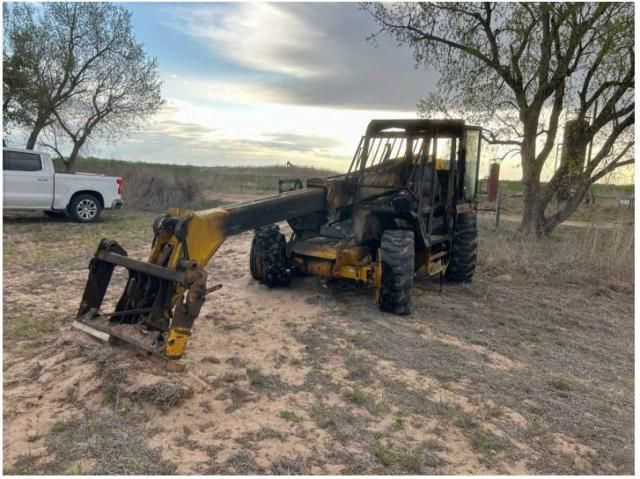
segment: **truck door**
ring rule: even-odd
[[[3,150],[3,167],[4,207],[18,209],[50,209],[53,197],[53,173],[43,161],[40,155],[36,153]]]

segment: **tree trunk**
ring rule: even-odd
[[[572,216],[584,200],[585,196],[589,189],[591,182],[585,180],[578,185],[576,189],[572,194],[562,205],[555,214],[544,220],[543,229],[543,234],[548,234],[557,226]]]
[[[38,137],[41,132],[45,126],[45,122],[41,122],[37,121],[34,125],[32,130],[27,141],[26,149],[33,150],[35,146]]]
[[[536,165],[535,134],[537,126],[537,114],[533,116],[525,118],[525,138],[521,147],[521,152],[523,175],[522,179],[523,193],[523,213],[520,231],[528,235],[533,235],[540,237],[544,235],[544,229],[543,229],[545,205],[541,203],[540,167]]]
[[[82,145],[76,142],[70,154],[66,160],[63,159],[65,166],[65,172],[72,172],[76,161],[79,155],[79,151]]]
[[[534,235],[541,238],[545,234],[544,227],[544,206],[540,204],[540,187],[539,180],[534,177],[528,177],[523,175],[523,213],[520,230],[527,235]]]

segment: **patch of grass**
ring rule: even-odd
[[[104,411],[99,413],[94,413],[82,418],[75,418],[57,422],[51,427],[46,439],[47,449],[52,458],[50,463],[42,464],[41,471],[50,474],[58,474],[71,473],[80,461],[91,461],[95,465],[86,473],[101,475],[123,475],[127,474],[156,475],[174,474],[177,466],[162,458],[159,449],[151,449],[143,441],[153,432],[139,426],[135,421],[111,411]]]
[[[349,373],[350,379],[357,381],[362,381],[366,382],[371,379],[372,373],[372,369],[368,359],[361,355],[356,354],[352,352],[348,352],[345,358],[345,365]]]
[[[69,471],[71,475],[82,475],[86,474],[86,472],[80,462],[78,462],[71,467]]]
[[[317,404],[312,407],[311,414],[312,417],[320,428],[328,430],[332,434],[340,441],[346,441],[351,439],[358,434],[358,419],[348,408],[336,406],[328,406],[321,404]]]
[[[349,389],[344,391],[343,396],[345,399],[354,404],[361,406],[363,406],[369,402],[370,398],[368,394],[361,390],[356,388]]]
[[[412,448],[408,448],[400,452],[397,457],[397,464],[399,469],[404,473],[417,474],[424,474],[432,471],[436,468],[443,465],[444,461],[434,452],[441,448],[438,446],[433,446],[432,442],[423,442],[418,447]]]
[[[40,315],[33,312],[24,312],[26,313],[16,315],[14,314],[3,314],[4,339],[10,338],[17,341],[26,340],[37,340],[51,335],[58,330],[59,325],[53,316],[49,315]]]
[[[434,373],[435,378],[443,383],[454,382],[460,379],[461,375],[459,371],[452,370],[445,367],[439,370]]]
[[[574,389],[574,386],[572,382],[566,379],[559,377],[554,377],[547,380],[547,384],[556,390],[565,392]]]
[[[389,467],[393,466],[397,459],[397,453],[392,447],[377,440],[370,445],[369,451],[384,467]]]
[[[269,377],[261,373],[259,369],[254,367],[251,367],[246,370],[250,385],[259,388],[269,387]]]
[[[246,371],[249,380],[249,384],[255,389],[262,391],[266,391],[270,394],[280,394],[284,392],[286,385],[276,376],[263,374],[258,367],[249,367]]]
[[[265,472],[255,461],[251,452],[247,450],[241,450],[230,454],[225,461],[222,462],[216,459],[218,450],[214,448],[209,450],[210,459],[208,463],[209,467],[206,473],[210,475],[251,475],[262,474]]]
[[[394,428],[398,430],[403,430],[405,426],[406,422],[406,421],[404,418],[400,417],[396,417],[395,421],[394,422]]]
[[[85,352],[91,358],[95,360],[98,372],[102,382],[101,388],[101,392],[103,403],[117,407],[123,393],[123,389],[126,384],[127,375],[127,371],[116,358],[112,357],[107,349],[96,345],[92,345],[92,350],[87,349]]]
[[[274,429],[267,427],[263,427],[255,433],[255,437],[257,441],[272,439],[284,440],[285,437],[283,433]],[[298,418],[298,416],[295,417]],[[287,411],[282,411],[285,412]]]
[[[106,388],[101,390],[101,400],[103,404],[108,405],[117,405],[118,399],[118,395],[116,390],[111,388]]]
[[[242,407],[245,403],[253,401],[254,399],[251,394],[247,391],[237,386],[233,386],[220,393],[215,399],[222,400],[231,400],[231,404],[225,408],[225,412],[229,413],[234,411]]]
[[[256,463],[254,459],[252,454],[248,451],[243,450],[238,452],[231,454],[227,460],[228,464],[233,467],[234,473],[238,475],[245,475],[254,474],[260,470],[260,468]]]
[[[286,420],[290,422],[299,423],[303,421],[303,418],[295,413],[291,411],[285,410],[281,411],[280,411],[279,415],[281,418]]]
[[[186,399],[193,396],[193,392],[191,388],[179,383],[161,381],[156,383],[140,387],[134,390],[130,395],[132,399],[146,402],[158,407],[162,410],[167,411],[179,404]]]
[[[272,464],[271,473],[275,475],[305,475],[309,474],[308,468],[302,458],[290,458],[282,456],[275,460]]]
[[[475,430],[472,439],[473,449],[486,455],[493,454],[505,449],[506,445],[505,441],[490,431],[480,427]]]
[[[455,418],[454,423],[456,426],[464,430],[468,430],[474,428],[476,424],[472,415],[466,412],[462,411],[458,411]]]
[[[374,402],[370,401],[366,404],[369,406],[368,409],[372,414],[385,414],[391,411],[391,404],[386,395],[382,393],[382,397],[379,400]]]
[[[544,421],[540,420],[531,420],[527,425],[525,432],[525,436],[528,438],[533,438],[540,437],[546,434],[548,430],[547,426],[545,425]]]
[[[13,467],[4,472],[13,475],[34,475],[42,472],[38,468],[38,459],[30,453],[22,454],[18,455],[13,465]]]

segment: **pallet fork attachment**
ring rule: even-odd
[[[77,315],[77,321],[99,332],[98,337],[108,334],[137,348],[168,359],[179,359],[182,355],[194,321],[199,313],[207,293],[212,291],[206,288],[206,272],[194,263],[175,271],[163,267],[129,258],[124,250],[114,241],[102,240],[89,267],[89,275],[79,311]],[[106,314],[100,310],[114,270],[116,266],[126,267],[129,276],[124,291],[113,312]],[[171,317],[166,320],[166,311],[172,311]]]
[[[136,348],[166,359],[178,359],[182,357],[194,322],[199,314],[207,295],[219,289],[220,284],[208,288],[206,266],[227,237],[290,217],[315,211],[324,207],[324,190],[319,188],[312,190],[295,190],[254,201],[223,208],[215,208],[196,212],[188,210],[170,209],[168,214],[158,217],[153,224],[154,237],[148,262],[131,259],[117,241],[101,240],[89,266],[89,275],[76,319],[78,323],[95,331],[93,335],[104,339],[105,334],[130,344]],[[108,314],[101,310],[115,269],[120,267],[128,270],[128,279],[114,310]]]

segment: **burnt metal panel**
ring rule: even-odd
[[[403,129],[406,133],[400,135],[401,137],[407,133],[414,134],[433,133],[437,127],[438,134],[445,134],[460,135],[464,129],[465,125],[464,120],[437,120],[415,119],[389,119],[387,120],[382,119],[378,120],[373,120],[369,123],[366,134],[368,136],[378,136],[383,131],[387,129]]]
[[[230,236],[271,224],[324,210],[326,193],[324,188],[307,188],[287,192],[262,198],[254,201],[236,204],[224,208],[229,214],[225,222],[225,235]]]

